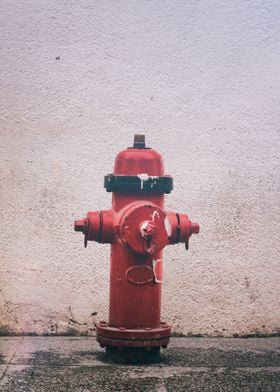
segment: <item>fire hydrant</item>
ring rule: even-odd
[[[101,347],[105,347],[110,356],[115,360],[129,362],[155,359],[159,356],[160,347],[166,348],[169,342],[171,327],[160,320],[162,276],[162,250],[166,245],[184,242],[187,250],[191,234],[199,232],[199,225],[190,221],[187,215],[164,211],[164,194],[170,193],[173,188],[173,177],[164,174],[164,168],[161,155],[151,148],[145,147],[145,135],[134,135],[134,145],[119,153],[115,159],[114,172],[105,176],[104,186],[108,192],[112,192],[112,209],[92,212],[88,212],[86,218],[75,221],[75,230],[83,233],[86,247],[88,241],[111,244],[110,294],[109,309],[109,322],[101,321],[97,327],[97,340]]]

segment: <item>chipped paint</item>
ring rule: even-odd
[[[143,188],[144,181],[148,181],[149,177],[147,173],[141,173],[136,176],[140,179],[141,185],[141,191]]]
[[[153,262],[153,269],[155,278],[155,282],[158,283],[162,283],[162,259],[154,259]]]
[[[170,223],[167,217],[166,217],[164,221],[164,224],[166,232],[169,238],[171,236],[172,232],[171,224]]]
[[[151,188],[157,183],[159,177],[157,176],[150,176],[146,173],[139,173],[141,174],[137,174],[137,176],[140,180],[141,182],[141,186],[140,187],[142,191],[143,189],[144,185],[144,181],[145,182],[149,180],[152,180],[150,184]]]
[[[160,216],[158,210],[156,210],[152,213],[154,214],[151,214],[151,218],[154,223],[155,217],[160,218]]]
[[[146,234],[146,230],[149,224],[149,221],[145,221],[141,224],[140,228],[140,232],[142,237],[145,238]]]

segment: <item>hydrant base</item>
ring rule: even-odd
[[[106,353],[110,359],[117,363],[130,364],[135,364],[154,363],[159,361],[160,357],[160,347],[132,347],[110,346],[106,346]]]
[[[168,345],[171,332],[171,327],[165,323],[160,323],[160,326],[153,328],[145,328],[129,329],[122,327],[112,327],[103,322],[101,322],[97,327],[97,340],[102,347],[108,346],[131,347],[164,347],[164,348]]]

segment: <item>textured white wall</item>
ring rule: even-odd
[[[1,217],[0,311],[1,324],[17,332],[63,332],[73,327],[83,332],[91,329],[96,321],[108,317],[109,246],[92,243],[84,250],[81,235],[73,231],[73,219],[82,217],[89,210],[110,208],[110,196],[103,188],[103,176],[111,171],[116,153],[131,144],[134,132],[146,133],[147,144],[164,154],[166,173],[174,176],[175,190],[166,199],[166,208],[188,213],[191,218],[201,224],[201,235],[191,238],[190,252],[186,253],[182,244],[165,249],[165,271],[163,293],[163,319],[171,323],[177,332],[216,335],[246,334],[257,332],[271,333],[278,330],[280,321],[279,210],[280,171],[279,162],[280,137],[279,24],[280,9],[278,0],[270,1],[130,1],[2,0],[0,5],[1,31],[0,53],[1,91],[0,101]]]

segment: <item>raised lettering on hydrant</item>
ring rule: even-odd
[[[124,356],[124,360],[131,361],[131,358],[143,359],[147,357],[156,357],[161,347],[166,348],[169,342],[171,327],[160,320],[162,269],[162,250],[167,245],[183,242],[188,250],[189,237],[194,233],[199,233],[199,225],[190,221],[187,215],[164,210],[164,194],[173,191],[173,180],[171,176],[165,175],[162,158],[155,150],[145,147],[145,135],[135,135],[134,146],[120,152],[115,159],[114,172],[105,176],[105,187],[108,192],[112,192],[112,209],[92,212],[88,212],[86,218],[75,221],[75,230],[83,232],[86,246],[88,241],[94,241],[111,244],[110,296],[109,315],[109,322],[101,321],[97,328],[97,339],[100,345],[106,348],[113,358],[117,359],[115,354]]]

